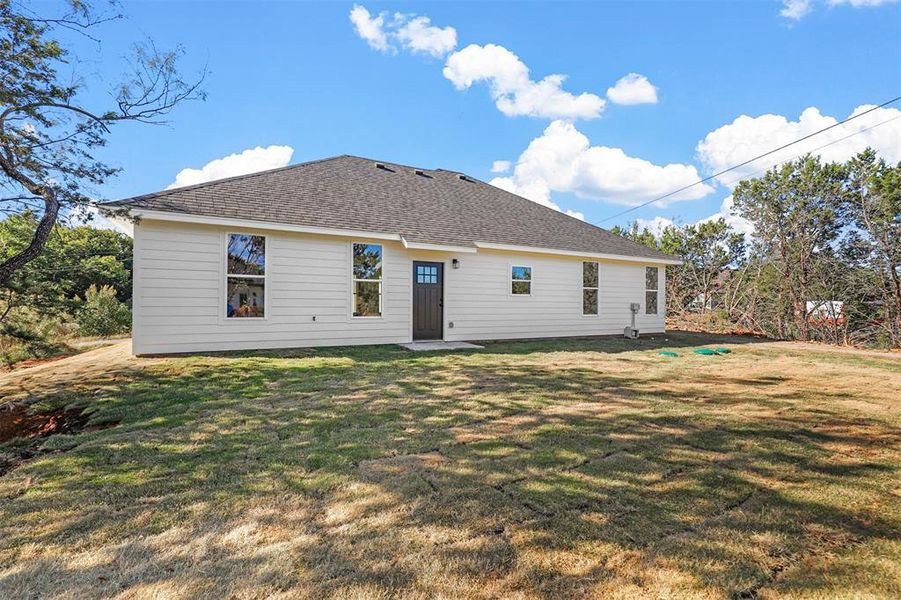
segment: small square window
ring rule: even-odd
[[[524,266],[511,266],[511,280],[512,278],[511,293],[514,295],[531,295],[531,290],[532,268]]]

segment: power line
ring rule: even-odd
[[[726,173],[751,163],[827,131],[900,100],[901,96],[899,96],[852,116],[812,133],[740,163],[732,166],[685,186],[601,220],[597,223],[602,223],[619,217],[679,193],[697,185],[702,184]],[[859,133],[866,130],[862,130],[854,133]]]
[[[806,154],[814,152],[848,139],[855,136],[901,118],[901,114],[894,117],[834,140],[820,146],[811,149],[787,159],[781,160],[766,167],[730,180],[722,184],[728,186],[731,184],[746,178],[760,173],[779,165],[801,157]]]

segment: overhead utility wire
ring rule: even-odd
[[[820,146],[811,149],[787,159],[781,160],[766,167],[721,183],[727,187],[730,185],[748,177],[764,172],[772,168],[801,157],[809,153],[815,152],[827,147],[848,139],[855,136],[866,132],[896,120],[901,119],[901,115],[896,116],[863,129],[854,132],[845,136],[838,138]]]
[[[901,99],[901,95],[878,105],[870,108],[860,113],[850,116],[843,120],[764,153],[738,164],[732,166],[692,183],[653,199],[601,220],[597,223],[602,223],[619,217],[651,204],[667,198],[693,187],[711,180],[721,175],[751,163],[827,131],[893,103]]]

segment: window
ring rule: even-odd
[[[238,234],[228,234],[226,288],[226,318],[265,318],[265,236]]]
[[[646,287],[645,298],[646,314],[658,314],[658,267],[646,267]]]
[[[583,262],[583,292],[582,296],[583,302],[583,315],[598,315],[598,289],[599,267],[598,262]]]
[[[511,270],[512,278],[512,294],[517,295],[531,295],[531,290],[532,268],[523,266],[512,266]]]
[[[436,266],[417,265],[416,270],[416,279],[418,284],[438,284],[438,267]]]
[[[381,245],[361,243],[352,243],[353,258],[352,273],[353,317],[382,317],[382,271],[383,249]]]

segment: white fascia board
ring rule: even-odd
[[[475,242],[476,246],[481,249],[485,249],[516,252],[524,252],[570,256],[590,258],[634,262],[646,264],[682,265],[682,260],[643,257],[601,253],[594,253],[566,250],[502,244],[482,242]]]
[[[405,248],[417,250],[424,250],[448,252],[461,253],[477,253],[477,248],[471,247],[449,245],[435,244],[416,242],[410,242],[401,236],[401,240]]]
[[[398,234],[358,230],[305,226],[271,222],[196,215],[181,213],[136,209],[132,209],[130,214],[143,219],[209,225],[217,225],[229,227],[271,230],[314,234],[320,235],[401,241],[402,237]]]

